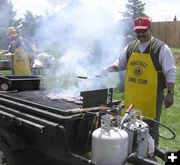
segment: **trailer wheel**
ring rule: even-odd
[[[1,141],[0,142],[0,164],[5,165],[19,165],[17,164],[18,162],[18,161],[16,153],[12,151],[11,150],[6,143],[5,143]]]

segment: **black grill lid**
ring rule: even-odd
[[[102,105],[106,105],[110,103],[112,103],[112,101],[113,89],[111,88],[107,89],[107,88],[105,89],[101,89],[88,91],[84,91],[79,94],[83,97],[83,108],[92,107],[94,107]]]

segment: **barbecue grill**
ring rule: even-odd
[[[89,134],[89,130],[93,131],[92,127],[94,119],[94,113],[88,113],[88,112],[99,111],[100,107],[93,107],[94,105],[98,106],[102,104],[107,105],[108,103],[108,93],[113,91],[110,89],[103,89],[88,91],[84,91],[80,94],[84,97],[82,105],[76,105],[78,104],[68,102],[62,99],[56,100],[51,100],[46,96],[47,92],[46,88],[40,90],[32,90],[12,91],[14,92],[8,91],[0,93],[0,118],[3,118],[7,120],[11,120],[12,127],[29,128],[23,133],[28,137],[32,138],[28,139],[32,147],[39,147],[39,149],[44,151],[43,147],[46,146],[48,152],[52,153],[52,156],[55,156],[53,152],[55,146],[52,146],[52,138],[59,138],[59,125],[65,129],[64,134],[62,129],[61,132],[61,136],[66,136],[69,144],[69,148],[73,151],[77,153],[83,153],[89,151],[90,145],[91,134]],[[41,143],[39,143],[34,145],[34,141],[39,141],[40,139]],[[94,104],[93,104],[93,100],[100,100]],[[8,82],[10,77],[5,77],[8,79],[4,79]],[[64,149],[58,152],[65,153]],[[61,140],[58,140],[60,145],[62,146]],[[49,137],[48,138],[44,138],[43,134]],[[49,139],[49,144],[47,144],[47,139]],[[37,135],[32,137],[33,133]],[[101,95],[105,93],[105,97]],[[90,99],[89,103],[86,99]]]

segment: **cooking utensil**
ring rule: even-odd
[[[77,78],[82,79],[90,79],[99,78],[101,76],[92,76],[86,77],[88,76],[77,76]]]
[[[93,77],[81,76],[77,76],[77,78],[82,79],[92,79],[97,77]]]

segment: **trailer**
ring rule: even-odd
[[[99,143],[103,142],[105,140],[105,144],[115,142],[112,138],[99,139],[94,132],[101,129],[101,136],[104,129],[106,131],[113,126],[113,130],[117,129],[124,134],[124,139],[116,140],[117,144],[122,145],[119,142],[123,140],[130,144],[133,139],[128,137],[133,135],[131,130],[128,134],[128,124],[126,124],[127,130],[118,127],[117,122],[126,120],[119,117],[119,111],[121,108],[121,102],[117,100],[113,100],[113,88],[88,91],[84,91],[79,94],[84,98],[81,103],[72,102],[62,99],[58,99],[52,100],[47,97],[47,89],[41,88],[39,83],[41,79],[39,76],[9,75],[0,76],[0,85],[1,89],[0,94],[0,161],[2,164],[13,165],[18,165],[23,164],[23,156],[31,151],[36,151],[66,164],[73,165],[77,164],[80,165],[99,165],[104,164],[97,162],[102,158],[103,152],[106,160],[107,154],[103,148],[102,153],[97,159],[99,152],[96,150]],[[139,148],[137,149],[143,151],[137,154],[137,150],[133,149],[125,149],[130,147],[129,146],[115,147],[110,146],[109,150],[114,152],[113,160],[119,157],[116,153],[120,153],[125,152],[121,159],[123,164],[128,162],[134,164],[146,164],[155,165],[159,163],[148,158],[147,154],[142,154],[145,148],[143,145],[143,150]],[[165,152],[158,149],[156,149],[154,154],[165,160]],[[147,124],[142,127],[142,123],[140,120],[140,124],[135,123],[138,131],[142,129],[147,133]],[[145,144],[144,137],[137,137],[143,139],[140,145],[135,144],[136,148],[141,146],[141,144]],[[109,127],[107,125],[108,120],[110,123]],[[99,142],[96,144],[93,142]],[[102,145],[97,148],[101,148]]]

